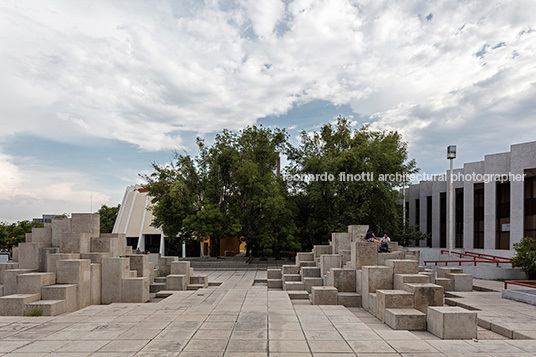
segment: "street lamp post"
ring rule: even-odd
[[[449,256],[451,256],[454,243],[454,221],[453,217],[454,213],[453,204],[453,161],[456,157],[456,145],[449,145],[447,148],[447,157],[450,161],[450,169],[449,192],[449,205],[448,226],[449,252]]]

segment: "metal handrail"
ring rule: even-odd
[[[504,289],[507,289],[507,285],[509,284],[511,285],[515,285],[527,287],[532,288],[536,288],[536,285],[524,284],[527,283],[536,283],[536,280],[508,280],[504,282]]]
[[[460,252],[452,251],[453,254],[457,254],[460,258],[463,257],[470,257],[474,259],[472,260],[481,259],[488,260],[488,261],[493,263],[497,263],[497,266],[499,266],[498,263],[508,264],[512,264],[512,267],[514,267],[513,263],[512,263],[510,258],[500,257],[482,253],[472,252]],[[447,253],[450,251],[443,249],[442,248],[441,253],[442,254]]]
[[[479,260],[473,259],[475,260],[425,260],[423,265],[427,265],[427,263],[435,263],[435,267],[436,266],[440,263],[445,263],[445,267],[448,263],[459,263],[459,266],[461,266],[461,263],[473,263],[475,267],[477,263],[491,263],[495,264],[499,267],[499,264],[510,263],[496,260]]]

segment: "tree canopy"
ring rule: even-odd
[[[23,220],[15,223],[6,223],[4,222],[0,223],[0,251],[9,251],[20,243],[25,241],[25,233],[32,233],[32,228],[37,227],[43,227],[42,223],[27,220]]]
[[[103,204],[97,212],[100,216],[100,231],[103,233],[112,233],[113,227],[115,223],[120,207],[120,205],[108,207],[107,205]]]

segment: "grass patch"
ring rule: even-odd
[[[25,314],[25,316],[43,316],[44,311],[42,307],[33,307],[30,311]]]

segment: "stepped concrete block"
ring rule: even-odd
[[[364,309],[368,310],[369,308],[368,297],[369,299],[369,293],[375,293],[378,289],[389,290],[393,288],[393,268],[385,266],[363,266],[362,269],[361,286],[362,304]]]
[[[377,317],[377,293],[369,293],[368,296],[368,306],[367,311],[369,311],[373,316]]]
[[[337,289],[333,287],[319,286],[313,286],[311,291],[312,297],[311,297],[313,305],[337,305],[338,302]]]
[[[366,225],[349,225],[348,228],[348,234],[350,235],[351,241],[352,242],[358,241],[362,241],[364,238],[370,226]]]
[[[451,279],[453,280],[454,284],[454,291],[472,291],[473,289],[473,278],[471,274],[455,273],[446,273],[446,278]]]
[[[319,259],[321,255],[328,254],[332,254],[332,247],[329,245],[315,245],[314,244],[313,249],[314,260]]]
[[[361,295],[355,292],[338,292],[338,304],[347,307],[361,307]]]
[[[404,285],[407,283],[429,283],[429,277],[421,274],[394,274],[394,289],[399,290],[405,290]]]
[[[0,297],[3,296],[4,296],[3,290],[4,291],[3,285],[0,285]]]
[[[420,266],[420,264],[418,268],[419,272],[424,272],[426,268],[424,267],[426,266]]]
[[[187,290],[196,290],[204,288],[203,284],[190,284],[187,286]]]
[[[80,254],[80,258],[83,259],[87,259],[91,260],[91,263],[100,264],[102,264],[102,259],[105,258],[109,258],[110,254],[106,252],[92,252],[90,253],[86,253]]]
[[[130,269],[137,271],[137,277],[150,277],[151,270],[149,263],[149,256],[145,254],[134,254],[132,255],[127,255],[130,261]],[[171,274],[177,274],[173,272],[173,268],[171,268]]]
[[[71,226],[71,218],[56,218],[52,219],[51,228],[51,243],[52,247],[60,248],[61,237],[63,233],[67,233],[72,231]]]
[[[62,260],[79,259],[81,258],[80,254],[74,253],[55,253],[47,255],[47,271],[50,272],[56,273],[57,261]]]
[[[424,275],[428,277],[428,282],[434,284],[435,284],[435,278],[436,280],[435,273],[435,272],[420,271],[419,273],[420,275]]]
[[[427,318],[426,314],[418,310],[410,308],[406,309],[400,308],[385,309],[385,323],[393,329],[396,330],[426,330]]]
[[[176,275],[189,275],[191,266],[190,261],[172,261],[170,264],[170,270],[171,274]]]
[[[30,313],[36,309],[42,310],[44,316],[56,316],[62,314],[66,312],[66,302],[63,300],[37,300],[39,301],[32,302],[25,305],[25,312],[26,314]]]
[[[405,290],[376,290],[377,298],[377,317],[383,322],[385,322],[385,313],[386,309],[395,308],[408,308],[412,309],[414,305],[413,300],[413,295]]]
[[[338,254],[324,254],[320,256],[320,264],[321,274],[322,276],[326,275],[331,268],[341,268],[342,266],[342,256]]]
[[[399,251],[400,249],[398,242],[392,241],[389,245],[389,250],[393,252]]]
[[[159,276],[166,276],[171,274],[171,263],[175,261],[179,261],[177,256],[161,256],[158,261],[159,263]]]
[[[208,276],[204,275],[191,275],[190,278],[189,284],[194,285],[202,285],[203,289],[204,288],[208,287]]]
[[[150,274],[149,276],[151,285],[153,283],[156,277],[155,264],[154,262],[149,262],[149,265]]]
[[[282,279],[282,274],[281,269],[267,269],[267,279]]]
[[[41,247],[39,243],[19,243],[18,247],[19,251],[19,268],[24,269],[39,270],[40,266],[40,255],[39,248]]]
[[[90,305],[97,305],[101,304],[101,298],[102,276],[102,264],[96,263],[91,263],[90,266],[91,279],[90,290]]]
[[[48,227],[38,228],[33,228],[32,231],[31,235],[31,239],[29,242],[37,243],[41,243],[45,246],[49,246],[50,247],[52,243],[52,229],[49,225]]]
[[[362,270],[356,270],[356,292],[360,294],[362,293]]]
[[[445,278],[447,277],[446,274],[451,273],[463,273],[463,269],[462,268],[446,267],[437,267],[436,270],[436,276],[441,278]]]
[[[123,257],[124,255],[126,245],[122,242],[127,240],[126,239],[124,234],[101,234],[100,237],[91,237],[91,252],[102,252],[109,253],[111,257]]]
[[[89,253],[91,249],[91,233],[78,233],[72,232],[70,233],[63,233],[60,240],[60,253]]]
[[[301,275],[299,274],[284,274],[283,277],[283,282],[297,281],[301,281]]]
[[[323,279],[320,277],[304,277],[302,281],[303,281],[304,285],[304,289],[309,293],[311,293],[313,285],[314,286],[323,286]]]
[[[331,277],[331,283],[333,283],[329,285],[336,287],[339,292],[356,292],[356,270],[354,269],[336,268],[332,268],[330,273]]]
[[[351,262],[351,250],[340,250],[339,253],[340,255],[341,253],[342,257],[343,266],[347,264],[347,263],[350,264]],[[348,267],[351,268],[351,266]]]
[[[299,274],[300,272],[300,267],[297,265],[283,265],[282,268],[282,273],[283,275],[288,274]]]
[[[404,285],[404,290],[405,290],[413,294],[414,298],[414,308],[422,312],[426,313],[429,306],[443,306],[444,291],[443,287],[438,285],[427,283],[408,283]]]
[[[122,280],[122,302],[129,303],[143,303],[149,300],[149,277],[136,277],[134,278],[128,278]]]
[[[310,252],[298,252],[296,255],[296,263],[299,263],[309,261],[314,261],[314,253]]]
[[[66,303],[65,312],[72,312],[76,311],[78,307],[77,290],[77,284],[56,284],[54,285],[44,286],[41,290],[41,298],[44,300],[64,300]]]
[[[151,284],[150,285],[150,293],[157,293],[163,290],[168,290],[170,289],[166,289],[166,283],[153,283]],[[177,290],[176,288],[175,290]]]
[[[403,251],[395,251],[397,252],[382,253],[378,253],[377,258],[377,265],[382,266],[388,265],[386,263],[387,260],[404,260],[405,255]]]
[[[331,244],[332,250],[331,254],[340,254],[341,249],[342,250],[350,250],[351,237],[350,237],[349,233],[332,233],[331,236]]]
[[[387,260],[386,262],[386,266],[392,266],[393,268],[393,273],[396,274],[417,274],[418,272],[418,262],[414,260]]]
[[[71,216],[71,231],[75,233],[89,233],[91,237],[98,237],[100,232],[100,215],[91,213],[72,213]]]
[[[48,266],[48,256],[52,254],[56,254],[59,253],[59,248],[41,248],[40,251],[40,264],[39,271],[43,272],[47,272],[49,271]]]
[[[282,289],[282,279],[267,279],[267,288],[277,288]]]
[[[17,294],[39,294],[40,297],[42,287],[55,284],[56,280],[55,273],[27,273],[25,274],[21,274],[16,276],[17,282]]]
[[[314,261],[303,261],[299,262],[299,264],[300,268],[305,267],[316,267],[316,262]]]
[[[57,265],[56,270],[57,282],[60,284],[77,284],[77,293],[78,309],[80,309],[90,305],[91,301],[91,261],[87,259],[73,259],[69,260],[60,260],[55,264]]]
[[[25,241],[23,242],[30,243],[32,242],[32,233],[25,233]]]
[[[122,280],[129,277],[130,265],[130,260],[126,258],[113,257],[115,258],[104,258],[102,261],[101,295],[102,303],[106,304],[116,302],[122,302]]]
[[[290,290],[287,292],[290,299],[293,300],[307,300],[309,299],[309,295],[306,291],[302,290]]]
[[[428,331],[442,339],[470,339],[477,338],[477,313],[472,311],[467,310],[460,307],[429,307],[427,311],[427,325]]]
[[[454,280],[447,278],[436,278],[435,280],[435,284],[438,285],[443,286],[445,292],[446,291],[454,291]]]
[[[23,274],[33,272],[35,271],[31,269],[10,269],[3,271],[4,280],[3,289],[3,295],[6,296],[14,294],[17,294],[17,276]]]
[[[132,246],[128,246],[128,244],[125,248],[125,255],[132,255],[133,253],[133,248]]]
[[[11,294],[7,296],[0,297],[0,316],[20,316],[24,315],[25,311],[25,305],[36,301],[40,299],[40,294]]]
[[[0,263],[0,284],[4,284],[4,273],[3,275],[4,270],[8,270],[19,269],[19,267],[18,263],[11,263],[7,262],[9,263]]]
[[[172,274],[167,276],[165,285],[165,289],[168,290],[180,290],[178,291],[186,290],[189,280],[185,274],[180,275]]]
[[[367,242],[363,242],[359,240],[351,243],[351,256],[350,263],[352,268],[356,269],[360,269],[364,266],[373,266],[377,265],[377,247],[376,243]]]
[[[300,271],[302,278],[311,277],[319,277],[321,276],[320,269],[319,267],[302,267]]]
[[[137,271],[134,270],[130,270],[129,273],[129,278],[139,277],[138,276]]]
[[[18,251],[19,253],[18,247],[13,247],[12,250],[12,259],[14,263],[18,263],[19,261],[19,256]]]
[[[304,283],[300,281],[292,281],[288,282],[284,282],[284,290],[304,290]]]

